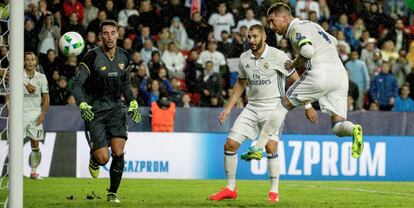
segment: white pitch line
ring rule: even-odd
[[[389,194],[405,196],[414,196],[414,194],[409,193],[393,192],[385,191],[381,191],[366,189],[351,188],[345,187],[327,187],[309,186],[303,186],[306,188],[321,188],[337,190],[350,191],[365,192],[370,193],[385,194]]]

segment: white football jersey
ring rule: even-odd
[[[294,70],[289,72],[284,69],[284,63],[290,58],[283,52],[273,47],[266,45],[263,53],[259,59],[255,58],[251,50],[249,50],[241,54],[238,75],[239,79],[247,79],[248,81],[247,97],[249,101],[255,103],[260,102],[273,101],[278,98],[280,99],[285,93],[285,77],[289,76]]]
[[[337,42],[336,38],[332,36],[328,33],[319,25],[315,23],[308,20],[300,20],[296,18],[291,21],[289,25],[286,35],[285,35],[290,41],[294,50],[298,53],[300,53],[300,47],[307,43],[311,43],[315,50],[315,52],[311,59],[311,66],[318,66],[321,64],[339,65],[343,67],[343,65],[338,55],[336,48]]]
[[[32,79],[24,71],[24,83],[25,85],[30,84],[35,86],[37,90],[33,93],[29,93],[25,86],[23,89],[24,89],[23,109],[23,112],[25,116],[37,116],[41,113],[41,109],[42,95],[43,94],[49,93],[48,87],[48,83],[45,75],[40,73],[36,71]]]
[[[232,14],[230,13],[228,13],[222,16],[220,14],[216,13],[215,13],[211,15],[208,21],[208,22],[213,28],[214,34],[214,38],[219,41],[221,41],[221,32],[224,30],[231,34],[230,28],[235,26],[234,18]]]

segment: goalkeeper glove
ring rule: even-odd
[[[84,120],[89,122],[93,120],[94,116],[93,110],[92,106],[89,105],[85,102],[81,102],[79,106],[81,112],[81,116]]]
[[[136,100],[134,100],[130,102],[128,110],[128,115],[129,113],[131,115],[131,119],[136,123],[138,124],[141,120],[141,113],[140,113],[138,104]]]

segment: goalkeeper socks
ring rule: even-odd
[[[39,148],[32,148],[32,152],[30,153],[29,160],[29,164],[31,168],[31,173],[36,173],[37,169],[38,165],[39,166],[41,159],[41,153]]]
[[[125,162],[124,161],[124,154],[117,156],[113,154],[112,157],[113,157],[112,162],[110,168],[110,187],[108,191],[112,193],[117,193],[117,191],[121,181],[124,167]]]
[[[237,164],[238,160],[237,156],[237,152],[225,151],[224,160],[225,170],[227,177],[227,185],[226,187],[231,190],[234,191],[236,187],[236,176],[235,178],[237,168]]]
[[[273,192],[278,193],[279,181],[279,163],[278,154],[276,153],[268,153],[267,156],[268,168],[269,172],[269,176],[271,185],[270,192]]]
[[[353,131],[354,125],[352,122],[348,121],[342,121],[344,122],[339,122],[335,124],[334,125],[332,129],[334,134],[335,134],[340,137],[348,136],[352,136],[353,135]]]

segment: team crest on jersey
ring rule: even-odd
[[[296,33],[296,39],[298,42],[306,38],[305,37],[305,36],[300,33]]]
[[[122,71],[124,69],[124,65],[125,64],[121,63],[120,62],[119,67]]]
[[[249,68],[249,64],[246,64],[245,68]]]
[[[266,69],[269,69],[269,63],[267,61],[264,65],[265,70]]]

